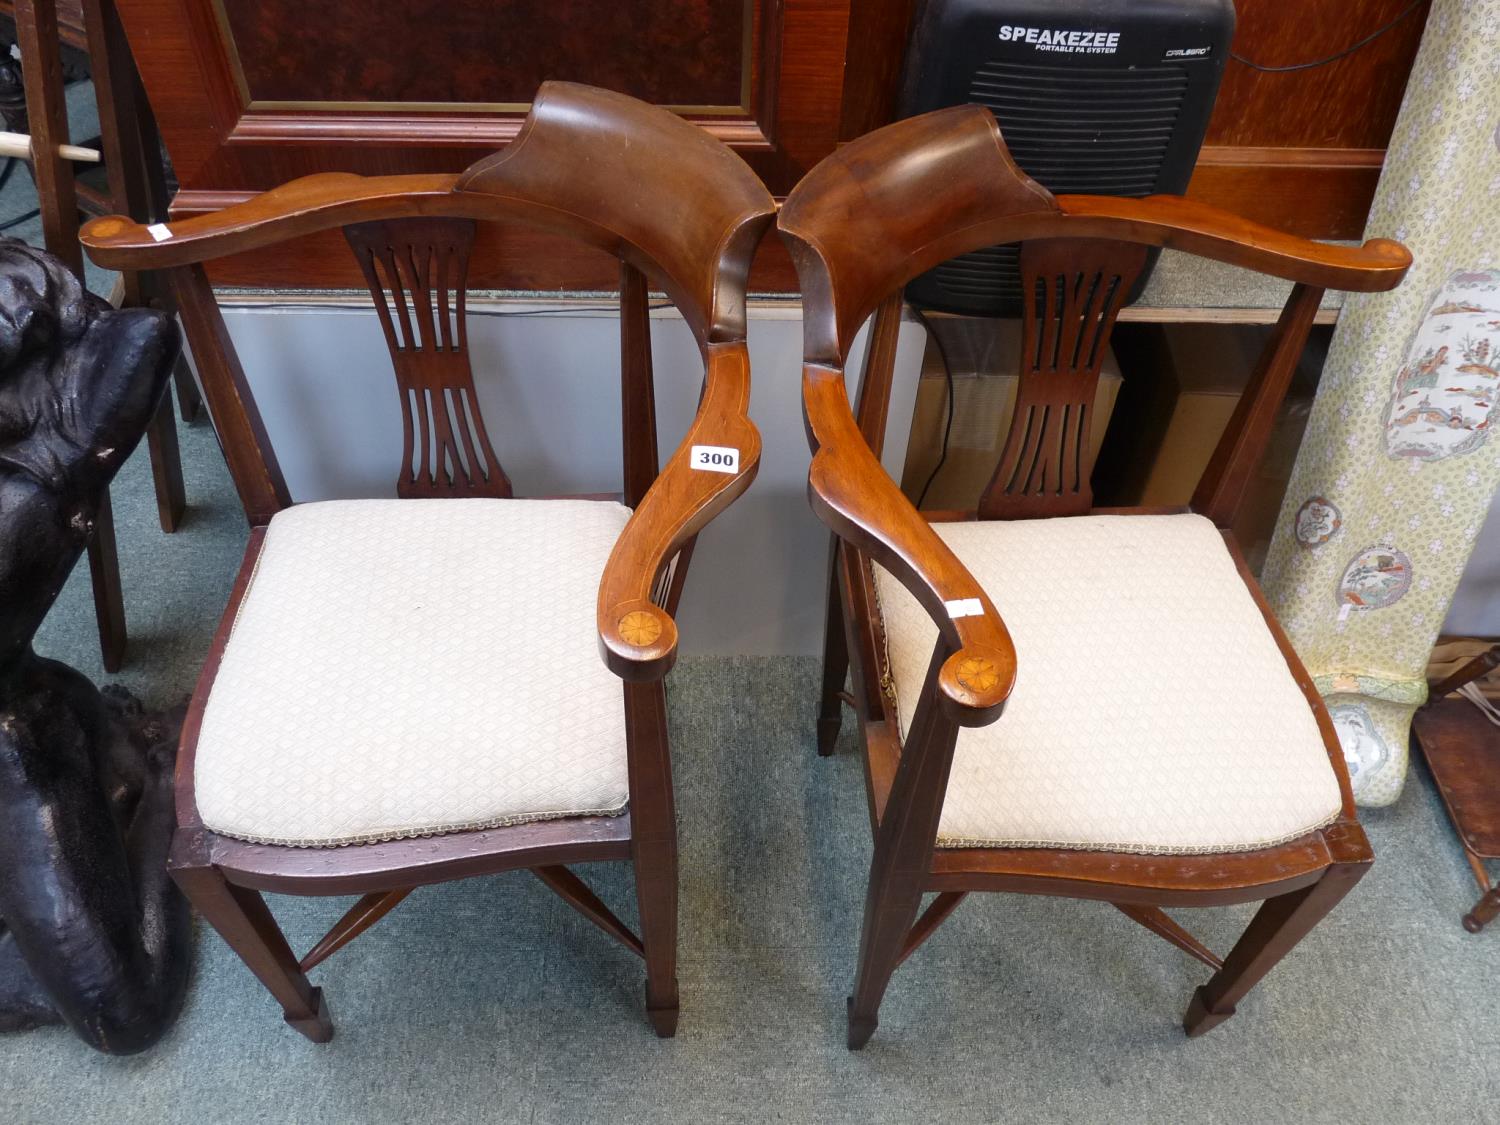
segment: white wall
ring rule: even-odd
[[[1492,498],[1487,518],[1482,526],[1443,628],[1443,633],[1489,637],[1500,636],[1500,494]]]
[[[749,335],[752,375],[751,414],[764,439],[759,475],[747,493],[711,524],[697,545],[679,614],[682,653],[813,654],[821,650],[828,533],[810,512],[805,493],[809,457],[800,404],[801,318],[796,304],[751,305]],[[370,306],[240,303],[224,298],[225,317],[295,501],[393,495],[402,442],[400,409],[383,335]],[[521,496],[618,490],[621,486],[618,317],[570,302],[475,301],[470,304],[469,335],[478,396],[498,458]],[[664,456],[682,438],[696,406],[703,367],[691,335],[674,309],[653,311],[653,339],[660,448]],[[885,464],[900,479],[924,340],[920,325],[905,323],[900,335]],[[851,397],[864,352],[862,334],[851,358]]]

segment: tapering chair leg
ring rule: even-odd
[[[675,1035],[679,1013],[679,997],[676,973],[678,913],[677,835],[670,755],[668,743],[664,686],[658,682],[625,684],[630,783],[632,855],[647,976],[646,1003],[648,1017],[658,1037],[669,1038]]]
[[[1188,1037],[1200,1036],[1234,1015],[1238,1001],[1335,907],[1370,867],[1367,863],[1337,863],[1329,867],[1317,882],[1300,890],[1265,901],[1220,968],[1207,984],[1196,990],[1183,1021]]]
[[[957,736],[957,725],[938,702],[936,685],[942,665],[952,650],[940,641],[934,648],[927,676],[903,748],[901,762],[875,835],[854,991],[848,1002],[848,1048],[861,1049],[877,1029],[879,1007],[894,970],[902,961],[910,940],[920,941],[923,935],[912,933],[931,866],[937,831]]]
[[[854,991],[847,1003],[848,1027],[847,1045],[850,1050],[858,1050],[868,1042],[877,1028],[879,1008],[893,973],[902,960],[902,953],[921,904],[921,893],[904,887],[880,886],[872,876],[866,902]]]
[[[262,898],[255,890],[230,884],[215,867],[173,868],[172,875],[187,898],[266,987],[282,1007],[286,1023],[314,1043],[328,1043],[334,1033],[330,1013],[321,989],[312,986],[298,964],[298,960]]]
[[[675,1036],[679,1015],[679,997],[676,973],[678,912],[677,889],[677,861],[674,839],[670,850],[643,848],[636,851],[635,870],[642,940],[644,945],[647,976],[646,1003],[648,1017],[656,1034],[663,1039]]]
[[[818,754],[829,757],[834,751],[842,720],[842,695],[849,666],[847,642],[838,575],[840,550],[836,540],[832,548],[825,628],[822,687],[817,725]]]

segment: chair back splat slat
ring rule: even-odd
[[[419,218],[353,224],[342,228],[368,283],[392,359],[402,409],[404,450],[396,488],[399,497],[464,496],[511,497],[511,484],[496,458],[478,405],[467,343],[465,301],[469,257],[476,231],[473,219]]]
[[[1022,351],[1016,405],[997,468],[979,503],[980,518],[1016,518],[1084,514],[1092,507],[1090,422],[1100,369],[1109,335],[1124,299],[1144,265],[1146,248],[1137,244],[1091,239],[1042,239],[1023,242],[1021,256],[1024,298]]]

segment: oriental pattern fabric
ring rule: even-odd
[[[1348,762],[1356,798],[1364,805],[1386,805],[1398,798],[1405,778],[1410,716],[1426,698],[1425,665],[1500,477],[1500,414],[1495,411],[1500,385],[1500,0],[1435,0],[1391,143],[1366,234],[1399,239],[1416,259],[1406,281],[1391,293],[1351,296],[1341,317],[1263,574],[1267,596],[1326,700]]]

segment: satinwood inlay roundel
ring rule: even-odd
[[[969,657],[960,662],[956,673],[959,684],[977,693],[984,693],[993,689],[999,681],[999,673],[993,661],[983,657]]]
[[[662,631],[661,623],[652,613],[638,610],[626,614],[618,621],[618,630],[621,636],[627,643],[639,647],[648,646],[658,639]]]

